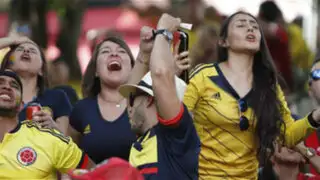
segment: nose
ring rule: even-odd
[[[252,26],[249,26],[249,27],[247,31],[249,32],[253,32],[254,30]]]
[[[29,49],[25,48],[23,52],[25,53],[29,53],[30,52]]]
[[[111,51],[110,55],[113,56],[118,56],[118,53],[115,51]]]

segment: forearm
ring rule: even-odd
[[[313,132],[315,131],[315,128],[312,128],[308,121],[307,117],[304,118],[296,121],[286,128],[285,133],[286,144],[288,147],[292,147],[299,143],[300,142]]]
[[[62,117],[57,118],[56,123],[58,130],[60,131],[65,135],[68,133],[69,119],[68,117],[64,116]]]
[[[128,81],[128,84],[137,84],[142,78],[149,70],[149,64],[150,54],[139,51],[139,53],[137,59],[136,59],[134,67],[131,73],[131,75]]]
[[[0,38],[0,49],[2,49],[15,44],[14,40],[12,40],[12,39],[8,37],[3,37],[5,38]]]
[[[150,63],[150,67],[151,75],[156,74],[158,74],[162,72],[165,73],[170,73],[170,75],[174,76],[175,71],[174,64],[174,59],[172,53],[170,49],[170,45],[167,39],[162,35],[158,35],[155,40],[154,48],[153,49],[151,54]]]
[[[153,83],[152,84],[156,99],[156,103],[158,112],[161,118],[167,120],[171,119],[176,116],[179,112],[181,103],[177,97],[175,86],[175,78],[174,80],[175,71],[172,53],[170,50],[168,41],[162,35],[158,35],[155,41],[154,47],[151,55],[150,64],[151,75]]]

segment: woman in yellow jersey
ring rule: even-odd
[[[185,94],[184,102],[193,114],[195,125],[201,141],[201,150],[199,160],[199,179],[211,180],[220,179],[236,180],[245,179],[257,179],[258,167],[258,155],[265,159],[274,153],[273,142],[278,139],[287,146],[294,146],[319,126],[320,110],[315,110],[306,117],[298,121],[294,121],[285,101],[283,93],[277,82],[277,74],[260,27],[256,19],[250,14],[243,12],[237,12],[229,17],[222,26],[218,46],[218,63],[198,65],[190,75],[190,81]]]

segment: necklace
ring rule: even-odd
[[[122,103],[125,99],[124,98],[118,101],[119,102],[104,100],[104,99],[100,97],[101,100],[108,103],[113,104],[115,104],[115,107],[120,108],[122,107]]]

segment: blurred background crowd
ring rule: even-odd
[[[49,70],[53,72],[61,72],[49,77],[51,86],[56,86],[64,84],[70,84],[80,93],[80,81],[88,63],[95,45],[108,31],[116,31],[121,33],[136,57],[139,49],[139,29],[144,25],[155,26],[160,15],[164,12],[168,12],[175,16],[181,17],[184,22],[193,23],[193,28],[189,33],[190,40],[189,47],[193,65],[214,60],[217,35],[221,23],[227,16],[236,11],[241,10],[247,11],[257,16],[261,22],[272,56],[279,71],[284,78],[289,101],[293,111],[297,114],[304,115],[312,104],[308,99],[307,88],[308,72],[320,43],[318,32],[319,13],[318,12],[319,2],[315,0],[276,0],[277,7],[262,0],[249,0],[243,1],[229,0],[101,0],[1,0],[0,5],[1,9],[0,18],[0,36],[5,36],[17,33],[28,36],[44,49],[50,67]],[[0,56],[5,54],[6,49],[0,51]]]
[[[101,40],[107,38],[108,43],[118,44],[125,52],[127,61],[124,70],[132,68],[139,52],[140,36],[140,30],[142,26],[149,26],[155,28],[161,15],[166,12],[176,17],[180,17],[183,22],[193,24],[192,29],[188,31],[189,37],[189,57],[191,61],[191,69],[202,63],[214,63],[217,59],[217,46],[221,24],[228,16],[240,10],[254,14],[259,22],[275,65],[282,78],[279,81],[293,115],[304,116],[320,102],[316,95],[309,94],[310,70],[315,60],[319,60],[320,56],[317,52],[320,47],[320,1],[316,0],[199,0],[0,0],[0,37],[13,36],[26,36],[33,40],[45,53],[45,58],[41,58],[48,66],[48,78],[50,88],[62,88],[68,96],[72,105],[84,96],[84,100],[74,108],[70,118],[70,123],[76,131],[75,140],[87,145],[84,149],[97,164],[109,156],[104,149],[110,150],[109,146],[114,145],[110,139],[103,139],[95,145],[90,139],[84,139],[85,135],[91,133],[90,125],[86,125],[84,121],[95,119],[101,128],[95,135],[104,138],[109,137],[103,134],[109,132],[103,127],[98,120],[102,119],[123,120],[126,124],[119,125],[128,132],[126,141],[111,137],[125,150],[123,157],[128,160],[128,148],[135,137],[129,129],[126,114],[122,116],[126,106],[119,93],[102,86],[96,82],[97,78],[104,78],[108,80],[115,77],[108,77],[102,73],[108,71],[99,68],[98,55],[105,43]],[[104,101],[100,99],[104,92],[116,101]],[[108,38],[112,35],[120,35],[124,38],[124,42]],[[0,63],[3,58],[10,48],[0,49]],[[63,111],[69,108],[60,107],[61,102],[57,102],[57,108],[53,111]],[[105,148],[97,150],[96,145],[102,142],[106,143]],[[110,129],[116,130],[119,137],[124,137],[117,128],[110,124]],[[65,116],[70,113],[61,112],[54,120]],[[88,101],[87,95],[97,97],[94,101]],[[120,152],[115,147],[115,151],[110,153],[111,157]],[[105,114],[96,111],[99,107],[105,110]],[[129,72],[125,72],[124,79],[130,77]],[[63,126],[66,133],[69,121]],[[87,76],[83,76],[88,65]],[[28,98],[31,103],[34,99]],[[70,90],[70,85],[75,91]],[[112,111],[113,107],[117,111]]]

